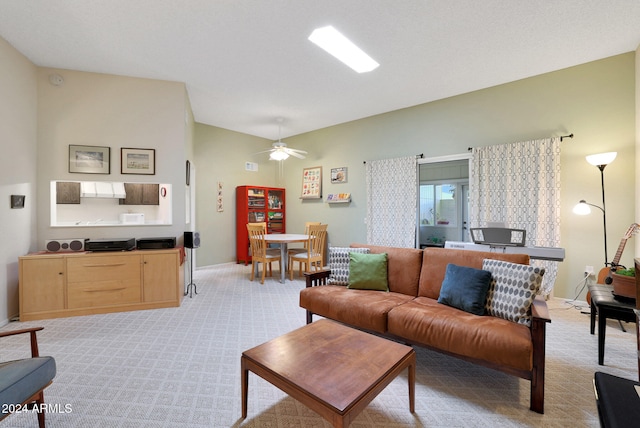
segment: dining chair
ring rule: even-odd
[[[248,223],[247,227],[249,238],[252,262],[250,280],[253,281],[257,267],[259,266],[258,263],[263,263],[261,278],[261,284],[264,284],[265,275],[268,268],[269,271],[269,276],[272,276],[272,262],[278,262],[281,270],[283,267],[280,253],[280,249],[275,248],[270,249],[265,239],[266,229],[266,223]]]
[[[294,248],[289,247],[288,250],[288,254],[287,256],[289,257],[296,254],[305,253],[307,252],[308,244],[308,240],[304,242],[303,247],[299,248],[294,247]],[[305,222],[305,225],[304,234],[308,235],[309,233],[309,226],[314,225],[319,225],[322,223],[320,222]]]
[[[36,332],[42,330],[44,327],[34,327],[19,330],[0,332],[0,338],[10,336],[29,333],[30,337],[31,358],[26,358],[10,361],[0,362],[0,404],[3,408],[0,412],[0,421],[8,416],[17,409],[27,409],[31,412],[37,413],[38,427],[45,428],[45,414],[46,406],[44,402],[44,389],[50,385],[56,374],[56,366],[55,359],[50,356],[40,357],[38,347]]]
[[[309,228],[307,244],[307,251],[303,253],[295,254],[288,256],[288,266],[289,268],[290,280],[293,280],[294,262],[299,262],[299,275],[302,276],[303,269],[303,265],[305,266],[305,270],[310,271],[312,266],[316,270],[321,269],[323,265],[324,251],[327,233],[327,224],[322,224],[320,225],[310,225]]]

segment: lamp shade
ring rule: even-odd
[[[611,163],[617,156],[617,152],[608,152],[586,156],[587,162],[595,166],[607,165]]]
[[[588,204],[584,201],[580,201],[573,209],[573,213],[579,215],[587,215],[591,213],[591,210]]]

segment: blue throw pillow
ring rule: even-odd
[[[489,287],[491,283],[492,274],[488,271],[464,266],[460,266],[452,264],[447,264],[445,276],[442,284],[439,297],[437,302],[477,315],[484,315],[485,311],[485,304]]]

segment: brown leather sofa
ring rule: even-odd
[[[326,285],[331,270],[325,270],[305,273],[307,287],[300,292],[300,306],[307,310],[307,323],[311,323],[313,314],[332,319],[363,330],[384,335],[409,344],[422,346],[531,381],[530,398],[530,409],[539,413],[544,411],[545,328],[550,319],[546,303],[540,295],[536,298],[531,308],[532,318],[531,327],[493,316],[478,316],[437,302],[448,263],[481,269],[484,259],[498,259],[514,263],[529,264],[529,255],[436,248],[414,249],[352,244],[351,247],[368,247],[371,253],[387,253],[389,292],[350,289],[340,285]]]

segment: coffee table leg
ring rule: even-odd
[[[248,396],[248,369],[246,368],[245,361],[244,357],[241,357],[241,383],[242,405],[242,419],[246,418],[247,414]]]
[[[408,380],[409,396],[410,412],[413,413],[415,412],[415,383],[416,373],[415,375],[416,367],[416,358],[414,354],[408,367]]]

